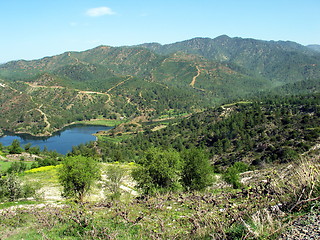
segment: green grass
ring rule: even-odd
[[[0,161],[0,171],[3,171],[4,172],[8,170],[13,162],[9,161]],[[29,169],[33,162],[23,162],[27,164],[27,169]]]
[[[84,121],[78,121],[74,123],[78,124],[93,125],[99,125],[113,127],[122,123],[124,123],[128,121],[126,120],[118,120],[102,119],[96,119],[98,120]]]
[[[0,209],[3,209],[8,208],[13,206],[22,205],[38,204],[39,204],[39,201],[34,201],[26,200],[22,200],[24,201],[12,202],[6,202],[0,203]]]
[[[37,168],[32,170],[32,172],[26,172],[20,176],[20,179],[24,182],[38,182],[43,186],[59,186],[58,176],[59,166],[51,167],[53,166],[49,166],[47,167],[43,167]],[[37,171],[38,168],[41,171]]]
[[[10,167],[12,162],[0,161],[0,171],[5,171]]]
[[[173,118],[183,117],[188,115],[190,113],[179,113],[175,114],[173,109],[170,110],[166,112],[168,113],[162,115],[158,117],[158,119]]]
[[[119,143],[133,136],[130,134],[123,134],[121,135],[117,135],[113,137],[114,136],[98,135],[97,134],[98,139],[102,141],[107,141],[115,143]]]
[[[237,102],[228,104],[222,105],[222,107],[229,107],[239,104],[252,104],[252,102],[246,101],[241,101]]]

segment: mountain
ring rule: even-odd
[[[223,35],[214,39],[206,38],[196,38],[171,44],[162,45],[154,43],[138,45],[144,47],[153,51],[159,54],[165,55],[180,51],[190,54],[195,54],[204,57],[209,60],[235,64],[245,69],[255,76],[261,77],[277,81],[280,83],[287,82],[295,82],[297,79],[302,80],[319,77],[320,67],[317,65],[320,60],[320,55],[307,47],[293,42],[285,41],[266,41],[251,39],[233,38]]]
[[[117,47],[101,46],[82,52],[68,52],[58,55],[30,61],[14,61],[0,65],[0,81],[1,85],[0,106],[0,128],[15,132],[25,132],[37,135],[47,135],[72,122],[94,118],[132,118],[143,115],[145,119],[155,118],[173,110],[177,113],[194,112],[212,106],[237,99],[251,97],[264,92],[268,93],[274,91],[280,94],[311,93],[318,91],[320,75],[320,54],[307,47],[291,42],[264,41],[251,39],[231,38],[225,35],[214,39],[206,38],[197,38],[167,45],[152,43],[129,47]],[[308,86],[307,92],[304,87]]]
[[[313,45],[308,45],[307,47],[315,51],[320,52],[320,45],[315,44]]]

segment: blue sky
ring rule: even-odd
[[[163,0],[159,1],[149,0],[30,0],[1,0],[0,5],[0,63],[12,60],[23,59],[36,59],[62,53],[66,51],[81,51],[101,45],[117,46],[138,44],[148,42],[171,43],[197,37],[207,37],[214,38],[225,33],[231,37],[252,38],[266,40],[288,40],[297,42],[304,45],[311,44],[320,44],[320,0],[314,0],[219,0]]]

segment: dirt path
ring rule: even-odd
[[[43,129],[45,130],[49,130],[51,126],[50,122],[49,122],[47,117],[45,113],[40,109],[43,105],[40,105],[42,106],[38,106],[40,107],[36,109],[38,111],[43,115],[44,121],[47,126]]]
[[[194,87],[196,80],[200,75],[201,73],[201,71],[198,66],[196,66],[197,70],[197,75],[193,77],[192,81],[189,85],[192,87]]]
[[[51,86],[39,85],[28,82],[22,82],[33,88],[50,88],[54,89],[57,88],[61,89],[65,87],[59,86]]]
[[[74,89],[77,91],[79,91],[79,93],[88,94],[93,94],[104,95],[108,95],[110,94],[99,92],[89,91],[85,91]]]
[[[79,92],[77,93],[88,94],[92,94],[103,95],[108,96],[109,99],[104,103],[107,103],[111,102],[111,96],[108,92],[110,89],[106,92],[101,92],[89,91],[85,91],[77,89],[72,89]],[[58,86],[53,86],[37,85],[32,83],[26,82],[24,82],[24,83],[33,88],[43,88],[58,89],[56,88],[61,89],[66,87]],[[115,85],[113,88],[116,87]],[[127,80],[129,80],[128,78]]]
[[[124,84],[124,83],[133,78],[133,76],[129,76],[127,79],[121,82],[120,82],[114,86],[108,89],[106,92],[107,94],[109,92],[120,85]]]
[[[50,88],[52,89],[57,88],[61,89],[66,87],[58,86],[53,86],[37,85],[32,83],[26,82],[24,83],[33,88]],[[110,96],[106,91],[105,93],[103,92],[87,91],[85,91],[77,89],[72,89],[74,90],[80,92],[78,93],[88,94],[92,94],[105,95],[109,97],[109,102],[110,100]]]

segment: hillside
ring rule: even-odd
[[[37,160],[26,160],[34,169],[19,169],[12,175],[2,169],[0,196],[4,202],[0,204],[0,237],[6,239],[44,239],[153,239],[245,239],[305,239],[316,236],[319,232],[319,195],[320,189],[319,142],[319,94],[283,98],[275,97],[249,102],[238,102],[207,110],[170,123],[163,129],[155,130],[153,124],[144,126],[144,132],[132,133],[130,137],[114,144],[102,139],[96,143],[75,147],[69,157],[58,156],[53,153],[38,150]],[[183,170],[187,159],[184,154],[194,150],[211,162],[208,175],[214,180],[204,190],[198,191],[189,188],[163,192],[152,195],[145,194],[139,186],[132,172],[144,166],[146,158],[151,161],[149,154],[150,150],[162,157],[158,167],[162,169],[168,156],[181,156]],[[64,186],[59,178],[65,158],[99,158],[98,165],[102,171],[100,180],[93,184],[90,193],[80,205],[75,199],[62,200],[61,196]],[[111,176],[117,176],[120,190],[117,198],[112,193]],[[0,155],[11,161],[12,155],[7,154],[12,148],[2,147]],[[3,186],[14,186],[12,193],[5,192]],[[167,171],[155,172],[163,177]],[[22,160],[15,165],[25,165]],[[29,155],[30,149],[23,156]],[[180,174],[184,170],[174,173]],[[111,175],[117,170],[117,174]]]
[[[308,45],[307,47],[318,52],[320,52],[320,45],[315,44],[313,45]]]
[[[274,96],[249,102],[240,102],[226,105],[201,112],[171,123],[161,130],[154,130],[154,125],[151,124],[144,126],[144,131],[125,139],[119,144],[110,142],[110,138],[98,140],[102,155],[118,161],[130,161],[134,159],[138,159],[145,150],[153,146],[168,148],[173,148],[179,151],[194,147],[204,149],[210,156],[213,163],[219,168],[223,168],[238,161],[243,161],[254,166],[260,166],[270,163],[283,163],[294,160],[302,153],[307,151],[313,146],[318,144],[320,133],[318,125],[319,121],[319,94],[282,98]],[[120,133],[116,129],[112,130],[109,134]]]
[[[296,43],[290,42],[270,42],[251,39],[231,38],[226,35],[214,39],[204,38],[197,38],[173,44],[163,45],[153,43],[130,47],[115,47],[101,46],[82,52],[67,52],[59,55],[31,61],[15,61],[0,65],[0,75],[1,89],[0,102],[1,106],[0,129],[15,132],[23,132],[35,135],[49,135],[53,132],[72,122],[97,118],[113,119],[118,118],[132,119],[141,115],[145,120],[153,119],[172,111],[179,114],[196,112],[211,106],[244,98],[251,98],[264,93],[275,92],[279,94],[299,94],[318,92],[320,73],[320,54]]]
[[[320,55],[309,48],[293,42],[275,41],[266,41],[251,39],[233,38],[223,35],[214,39],[206,38],[196,38],[171,44],[163,45],[155,43],[138,45],[150,49],[160,54],[165,55],[180,51],[190,54],[195,54],[206,58],[215,61],[231,63],[243,68],[256,77],[258,76],[282,83],[315,78],[319,78],[319,65]]]

